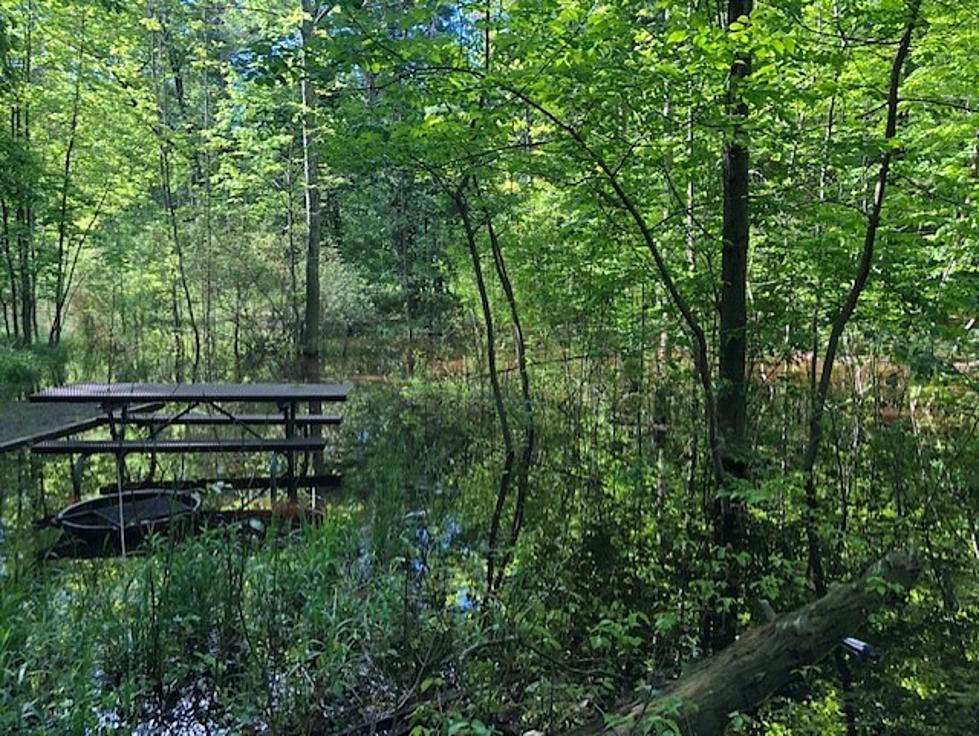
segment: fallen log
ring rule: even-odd
[[[723,733],[732,712],[750,710],[760,705],[789,681],[798,668],[818,662],[832,652],[844,638],[857,632],[869,611],[879,608],[893,598],[895,590],[905,591],[913,585],[919,571],[918,557],[913,552],[891,552],[873,565],[859,578],[851,583],[834,586],[825,596],[797,610],[777,616],[769,622],[748,631],[730,646],[699,664],[652,698],[633,703],[600,721],[591,722],[576,732],[580,736],[603,733],[624,734],[645,733],[645,725],[664,718],[674,721],[686,736],[712,736]]]

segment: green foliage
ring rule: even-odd
[[[24,395],[40,384],[41,369],[36,356],[30,352],[6,348],[0,348],[0,386],[4,395],[9,396]]]
[[[53,347],[38,345],[29,349],[15,348],[0,345],[0,395],[11,398],[25,396],[44,384],[59,383],[63,381],[69,357],[68,347],[64,345]]]
[[[856,703],[857,730],[950,735],[976,719],[979,589],[975,586],[979,455],[975,427],[979,151],[976,142],[979,17],[974,3],[924,2],[900,85],[897,137],[883,136],[891,56],[909,14],[903,0],[757,3],[751,13],[725,25],[719,4],[513,0],[498,7],[475,2],[311,5],[317,30],[301,45],[299,0],[78,2],[0,0],[0,313],[0,392],[5,399],[68,380],[292,380],[303,330],[307,225],[303,146],[319,161],[324,374],[362,379],[337,451],[352,466],[323,527],[263,545],[213,532],[134,560],[34,566],[43,538],[27,528],[33,506],[51,510],[68,494],[67,475],[12,459],[0,477],[0,619],[0,732],[97,732],[100,717],[131,725],[160,715],[203,682],[220,728],[333,732],[371,714],[408,721],[414,733],[564,732],[630,698],[650,699],[710,651],[709,623],[717,610],[737,611],[742,631],[758,597],[785,612],[814,598],[807,543],[815,537],[830,581],[849,579],[891,548],[921,549],[926,571],[906,602],[853,625],[883,654],[877,668],[855,664],[849,696],[831,665],[817,662],[755,713],[731,713],[730,732],[846,733],[845,697]],[[724,150],[734,140],[750,152],[746,477],[715,487],[690,339],[639,227],[615,187],[626,193],[709,341],[709,363],[717,363]],[[498,505],[510,520],[517,500],[497,497],[506,457],[487,380],[482,311],[459,203],[468,206],[495,323],[503,409],[518,436],[534,425],[520,538],[504,523],[500,553],[509,561],[501,590],[486,596],[487,529]],[[813,405],[810,371],[856,272],[880,158],[887,150],[892,161],[874,259],[832,376],[812,490],[800,465]],[[744,509],[745,546],[728,550],[715,539],[715,503]],[[532,417],[520,395],[512,306],[519,314],[529,365]],[[316,129],[303,135],[300,84],[305,74],[318,94]],[[644,714],[643,733],[675,733],[676,703]],[[732,80],[732,60],[750,54],[752,74]],[[514,306],[498,276],[499,257],[513,286]],[[750,112],[740,125],[728,113],[740,101]],[[105,481],[110,465],[93,461],[90,475]]]

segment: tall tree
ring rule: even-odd
[[[749,157],[746,124],[748,109],[742,82],[751,74],[750,50],[739,43],[732,63],[726,105],[730,128],[725,141],[722,160],[723,190],[722,262],[719,310],[719,386],[717,402],[717,417],[724,469],[732,480],[745,479],[747,466],[746,430],[747,426],[746,387],[747,306],[746,301],[749,240]],[[745,513],[743,504],[729,488],[723,488],[715,501],[714,535],[716,544],[732,553],[743,545]],[[716,612],[711,641],[716,650],[733,643],[736,634],[737,608],[732,605]],[[727,11],[727,30],[738,29],[749,22],[754,0],[729,0]],[[734,554],[728,555],[724,596],[736,601],[740,571],[734,568]]]
[[[322,371],[320,348],[321,332],[321,297],[320,276],[322,221],[319,160],[317,150],[317,96],[312,77],[313,70],[312,53],[320,10],[319,3],[314,0],[301,0],[302,18],[300,31],[301,45],[301,118],[305,213],[307,233],[305,280],[305,303],[300,364],[302,381],[319,382]],[[313,454],[313,463],[317,474],[324,471],[323,453],[318,451]],[[310,402],[310,412],[316,414],[322,410],[319,402]],[[316,436],[320,431],[319,427],[311,427],[310,432]]]
[[[307,231],[305,282],[305,304],[302,337],[300,368],[303,380],[310,382],[318,381],[321,373],[320,350],[321,316],[320,293],[321,213],[320,173],[316,145],[317,98],[312,78],[312,46],[314,42],[319,4],[312,0],[300,0],[303,16],[300,29],[301,47],[301,117],[305,212]]]

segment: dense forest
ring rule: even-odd
[[[218,527],[182,539],[154,536],[139,555],[81,560],[49,558],[53,530],[38,521],[115,477],[111,456],[75,464],[22,450],[0,455],[0,732],[7,734],[690,734],[977,734],[979,725],[979,4],[973,0],[415,0],[321,3],[315,0],[0,0],[0,428],[17,420],[17,401],[48,387],[80,382],[231,383],[346,381],[356,386],[318,464],[342,473],[343,485],[319,496],[319,516],[249,534]],[[130,471],[174,479],[277,472],[275,456],[132,457]],[[232,503],[217,483],[204,502]]]

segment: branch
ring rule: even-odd
[[[955,109],[970,113],[979,113],[979,109],[966,104],[953,101],[933,98],[917,97],[901,97],[901,101],[908,102],[933,105]]]

